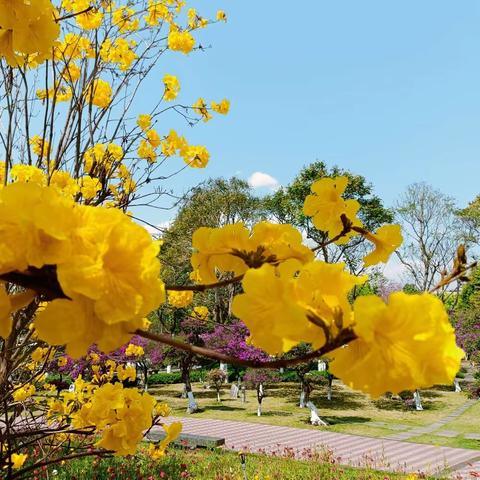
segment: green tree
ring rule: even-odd
[[[207,227],[216,228],[239,222],[251,225],[262,218],[262,205],[260,199],[253,194],[247,182],[234,177],[227,180],[222,178],[212,179],[194,188],[190,194],[182,202],[175,218],[163,237],[162,256],[162,277],[167,284],[189,284],[189,275],[192,270],[190,262],[191,252],[191,241],[193,233],[200,227]],[[196,295],[196,301],[207,306],[212,313],[214,322],[219,323],[226,323],[230,315],[230,306],[234,294],[238,289],[239,285],[232,285],[222,289],[217,289]],[[177,325],[182,313],[176,313],[177,317],[172,319]],[[165,320],[165,311],[162,316]]]
[[[319,231],[314,227],[311,219],[303,214],[303,204],[306,197],[310,192],[311,185],[318,179],[343,175],[347,176],[349,180],[344,197],[357,200],[361,205],[359,216],[367,230],[374,231],[380,226],[393,220],[393,213],[384,206],[380,198],[373,194],[373,187],[364,177],[335,166],[329,169],[324,162],[317,161],[303,168],[291,183],[264,199],[265,212],[274,220],[283,223],[290,223],[301,230],[313,247],[321,245],[328,240],[327,232]],[[361,273],[364,268],[361,259],[367,251],[366,243],[363,237],[358,236],[353,238],[348,244],[339,246],[333,245],[319,249],[319,255],[324,261],[331,262],[344,261],[351,272],[357,274]]]
[[[480,242],[480,195],[479,195],[472,201],[471,201],[467,207],[459,211],[458,213],[460,217],[464,222],[469,231],[470,237],[471,242],[478,245]]]

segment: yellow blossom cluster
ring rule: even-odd
[[[108,450],[113,450],[118,455],[134,454],[138,444],[143,437],[145,430],[152,426],[152,417],[155,405],[155,399],[146,393],[142,394],[135,389],[125,388],[119,383],[108,383],[95,390],[89,401],[82,406],[78,412],[73,415],[72,425],[76,428],[82,428],[94,426],[101,435],[97,445]]]
[[[137,12],[132,8],[125,6],[120,6],[120,7],[112,11],[112,22],[119,30],[122,33],[130,32],[138,30],[140,23],[140,19],[136,16]]]
[[[193,300],[193,291],[168,291],[168,301],[171,306],[177,308],[183,308],[191,304]]]
[[[439,298],[427,293],[412,295],[401,292],[392,293],[386,305],[379,297],[373,296],[358,297],[354,304],[354,330],[358,338],[345,347],[332,352],[331,371],[348,385],[377,397],[387,391],[395,393],[405,390],[412,390],[437,384],[450,384],[460,368],[460,362],[464,355],[463,351],[456,345],[454,332],[443,304]]]
[[[33,57],[36,63],[41,63],[50,55],[53,45],[59,34],[60,27],[56,20],[56,12],[50,0],[37,0],[33,2],[27,2],[23,0],[1,0],[0,5],[0,56],[4,57],[11,66],[23,65],[27,60],[28,56]]]
[[[118,379],[123,382],[124,381],[129,381],[134,382],[136,379],[136,368],[133,366],[128,366],[124,367],[123,365],[118,365],[116,372],[117,374]]]
[[[209,312],[208,307],[201,305],[194,307],[191,315],[192,315],[193,318],[203,321],[207,319],[209,314]]]
[[[114,451],[116,455],[123,455],[134,454],[138,444],[143,437],[144,431],[150,428],[158,416],[166,417],[171,413],[165,404],[157,403],[153,397],[146,393],[140,393],[136,388],[124,388],[121,383],[109,383],[99,386],[94,383],[85,381],[80,375],[75,381],[73,391],[62,391],[57,397],[47,397],[47,410],[46,417],[49,424],[53,423],[64,422],[70,423],[74,429],[82,429],[95,427],[96,432],[100,437],[96,445],[106,449]],[[120,365],[115,369],[115,362],[109,361],[108,367],[115,372],[121,381],[128,380],[134,381],[136,377],[135,367],[131,366],[124,367]]]
[[[198,271],[198,278],[205,283],[215,283],[217,279],[217,271],[226,272],[232,272],[236,275],[242,275],[250,268],[256,268],[265,263],[276,265],[287,260],[294,260],[296,264],[302,264],[313,260],[313,252],[302,243],[302,234],[291,225],[284,225],[267,222],[262,222],[255,225],[251,231],[242,223],[238,223],[219,228],[208,228],[204,227],[197,229],[192,238],[192,245],[195,250],[191,258],[191,263],[194,271]]]
[[[112,91],[111,85],[106,81],[102,79],[95,79],[90,84],[85,90],[84,94],[87,102],[100,108],[106,108],[110,105],[111,101]]]
[[[346,272],[343,264],[330,264],[320,261],[314,261],[305,264],[300,267],[292,262],[285,262],[277,268],[269,264],[265,264],[261,268],[248,270],[242,282],[244,293],[235,297],[232,306],[233,313],[244,322],[250,331],[252,343],[271,354],[276,354],[287,351],[302,341],[309,341],[316,350],[325,344],[328,335],[335,335],[339,330],[352,324],[353,317],[348,295],[354,286],[363,284],[368,277],[356,277]]]
[[[46,157],[49,155],[50,149],[50,145],[48,141],[44,139],[37,135],[35,135],[31,138],[30,138],[29,142],[32,147],[32,149],[33,153],[41,157]]]
[[[181,31],[177,28],[171,28],[171,29],[168,35],[168,47],[173,51],[178,51],[186,54],[190,53],[193,49],[195,45],[195,39],[189,31]]]
[[[230,104],[229,100],[225,98],[219,102],[212,101],[209,109],[207,104],[203,98],[199,98],[192,106],[193,110],[199,115],[200,115],[203,121],[206,122],[212,119],[213,117],[210,112],[210,110],[215,112],[219,114],[225,115],[229,113],[230,108]]]
[[[40,269],[55,266],[56,275],[62,292],[67,298],[58,298],[48,303],[44,309],[38,312],[35,325],[39,337],[50,344],[67,344],[67,352],[75,357],[81,356],[91,344],[96,342],[102,350],[109,351],[125,343],[134,330],[141,327],[145,316],[164,300],[163,284],[159,278],[158,246],[144,229],[131,221],[128,217],[118,210],[84,206],[60,194],[53,188],[40,186],[30,182],[9,184],[0,191],[1,237],[0,273],[25,272],[30,268]]]
[[[180,83],[177,77],[173,75],[166,74],[163,79],[163,82],[165,87],[164,96],[163,98],[167,101],[171,101],[177,98],[180,88]]]
[[[20,386],[14,387],[14,389],[12,395],[14,401],[19,402],[23,402],[28,399],[34,395],[36,391],[36,386],[30,383]]]
[[[128,357],[139,357],[145,354],[143,347],[139,345],[136,345],[132,343],[129,343],[125,351],[125,355]]]
[[[137,152],[139,158],[145,159],[150,163],[154,163],[157,159],[157,148],[161,146],[161,154],[167,157],[176,155],[180,155],[186,164],[193,168],[205,168],[209,162],[210,154],[206,147],[198,145],[189,145],[184,136],[179,136],[175,130],[171,130],[168,135],[161,139],[157,132],[151,128],[152,119],[150,115],[146,114],[140,114],[137,118],[137,124],[146,136],[140,142]]]
[[[117,64],[120,70],[124,71],[129,69],[133,61],[138,57],[134,50],[136,43],[134,40],[127,40],[121,37],[112,41],[107,38],[102,45],[100,51],[100,57],[104,62],[109,63]]]
[[[385,225],[379,228],[375,234],[368,232],[364,229],[361,221],[357,216],[360,206],[359,202],[353,199],[346,199],[342,198],[348,183],[348,178],[343,176],[332,178],[324,178],[314,182],[311,188],[313,193],[306,197],[303,210],[304,214],[312,217],[313,224],[317,229],[327,232],[330,238],[338,244],[347,243],[353,236],[361,234],[375,245],[375,249],[363,258],[365,266],[370,266],[382,262],[386,263],[391,255],[402,243],[401,229],[399,225]]]
[[[313,193],[306,197],[303,210],[306,216],[311,216],[314,226],[319,230],[328,232],[330,238],[335,238],[345,229],[341,218],[343,214],[356,226],[362,226],[362,222],[358,219],[357,214],[360,208],[359,202],[353,199],[344,200],[342,196],[348,184],[348,178],[343,176],[332,178],[324,178],[314,182],[311,188]],[[343,243],[349,240],[346,236],[337,240],[337,243]],[[358,235],[356,232],[349,232],[349,236]]]

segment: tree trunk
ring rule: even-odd
[[[257,412],[257,416],[261,416],[262,412],[262,402],[264,397],[264,393],[263,384],[261,383],[260,382],[257,386],[257,397],[258,405]]]
[[[423,411],[423,407],[421,401],[420,391],[419,390],[415,390],[414,394],[414,398],[415,406],[417,411]]]
[[[184,383],[185,387],[185,391],[188,402],[187,413],[193,413],[198,410],[198,406],[195,400],[192,389],[191,384],[190,377],[191,361],[188,360],[182,363],[182,379]]]
[[[329,374],[328,377],[328,382],[327,399],[330,401],[332,398],[332,391],[333,377],[334,379],[333,375]]]
[[[146,363],[145,362],[141,362],[142,372],[143,370],[144,382],[144,391],[147,391],[148,389],[148,367]]]

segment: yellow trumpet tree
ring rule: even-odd
[[[140,205],[157,205],[167,198],[160,182],[185,167],[204,168],[210,157],[206,146],[194,145],[174,130],[165,130],[158,120],[164,111],[175,111],[191,124],[228,113],[229,101],[220,99],[177,103],[182,82],[170,72],[164,72],[163,83],[149,112],[135,112],[135,99],[144,79],[158,67],[165,52],[189,55],[196,49],[195,30],[228,19],[222,10],[207,19],[180,0],[134,0],[123,4],[105,0],[66,0],[53,4],[48,0],[0,0],[1,139],[4,159],[0,166],[0,439],[1,447],[0,468],[7,478],[25,478],[35,469],[68,459],[95,454],[133,454],[144,433],[168,414],[168,407],[156,403],[149,394],[108,382],[101,385],[77,379],[73,391],[54,392],[44,376],[49,364],[63,355],[63,347],[73,358],[84,355],[91,343],[106,351],[116,349],[135,334],[200,355],[254,367],[274,368],[329,354],[332,372],[346,383],[373,395],[452,381],[464,353],[456,346],[453,330],[440,300],[430,293],[415,295],[392,293],[387,305],[375,296],[360,297],[352,304],[349,290],[367,280],[347,273],[343,265],[320,262],[293,226],[261,222],[249,228],[240,223],[219,228],[199,228],[192,237],[191,285],[164,285],[161,279],[161,246],[135,220],[131,209]],[[273,356],[287,351],[300,342],[312,343],[313,351],[301,357],[245,362],[206,348],[193,346],[144,328],[146,316],[169,298],[172,305],[185,307],[196,292],[241,282],[244,290],[233,299],[233,313],[249,327],[252,342]],[[354,236],[363,236],[373,246],[363,262],[368,266],[386,261],[403,240],[398,225],[385,225],[376,232],[368,232],[357,217],[358,203],[342,198],[348,179],[340,177],[315,181],[303,211],[329,238],[324,245],[344,242]],[[166,439],[150,450],[155,459],[163,455],[168,442],[177,437],[180,425],[164,426]],[[457,279],[469,268],[461,257],[435,290]]]

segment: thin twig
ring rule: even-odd
[[[243,274],[238,276],[211,284],[187,285],[166,285],[165,288],[168,291],[186,291],[203,292],[207,290],[227,286],[231,284],[239,282],[243,279],[244,275]]]

